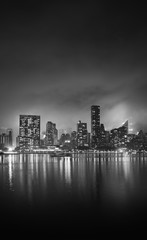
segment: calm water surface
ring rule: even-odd
[[[2,226],[11,226],[21,228],[25,231],[33,228],[36,233],[37,229],[46,229],[51,239],[54,239],[57,234],[65,237],[62,239],[87,239],[94,239],[94,237],[100,230],[104,231],[108,228],[123,231],[129,228],[133,230],[146,224],[147,214],[147,157],[140,156],[119,158],[110,157],[101,159],[97,158],[92,155],[80,154],[73,157],[57,158],[53,158],[46,154],[42,155],[36,154],[29,154],[27,155],[10,155],[4,157],[4,164],[0,164],[0,213]]]

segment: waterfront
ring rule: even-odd
[[[26,229],[36,227],[40,227],[48,229],[49,233],[53,235],[59,231],[63,234],[65,238],[69,239],[76,234],[76,239],[83,239],[78,237],[79,234],[88,236],[97,233],[97,228],[101,230],[109,227],[114,228],[125,226],[125,230],[129,227],[140,226],[147,212],[147,157],[142,155],[138,156],[126,156],[118,158],[114,156],[107,158],[105,157],[100,159],[93,154],[77,154],[70,157],[52,157],[48,154],[22,154],[18,155],[11,155],[3,156],[5,164],[0,164],[0,202],[1,206],[0,210],[0,214],[2,222],[1,224],[5,226],[11,225],[22,226]]]

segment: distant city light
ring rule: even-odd
[[[12,152],[13,150],[12,146],[11,148],[10,146],[8,149],[9,152]]]
[[[117,150],[121,153],[123,153],[123,149],[119,149]]]

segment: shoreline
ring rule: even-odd
[[[76,150],[72,151],[40,151],[24,152],[0,152],[0,156],[11,155],[26,155],[35,154],[33,155],[39,154],[43,155],[43,154],[47,155],[46,154],[53,156],[55,155],[58,156],[70,156],[76,154],[92,154],[96,155],[100,154],[107,155],[111,154],[120,155],[132,155],[143,154],[147,154],[147,151],[145,150],[140,150],[142,151],[136,150],[127,150],[123,151],[117,150]]]

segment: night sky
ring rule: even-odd
[[[58,129],[69,127],[76,129],[76,124],[78,120],[88,123],[89,131],[90,129],[90,106],[95,104],[101,106],[101,122],[103,122],[108,130],[121,124],[128,119],[133,123],[134,132],[140,129],[147,131],[147,34],[146,7],[140,4],[139,6],[133,2],[129,5],[123,2],[116,5],[109,4],[104,1],[97,1],[97,5],[90,3],[61,3],[43,4],[43,2],[21,1],[21,5],[6,2],[0,6],[0,84],[1,88],[0,97],[0,127],[12,127],[17,133],[19,114],[36,114],[41,115],[41,119],[42,131],[45,130],[45,125],[47,121],[52,121],[56,123]]]

